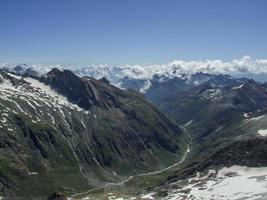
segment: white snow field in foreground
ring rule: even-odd
[[[229,168],[223,168],[217,172],[215,176],[215,170],[210,170],[209,174],[202,177],[198,173],[196,177],[189,179],[189,183],[184,188],[177,190],[171,192],[166,199],[171,200],[180,200],[184,199],[197,200],[239,200],[243,199],[254,200],[263,200],[267,199],[267,167],[254,168],[238,166],[233,166]]]
[[[262,136],[267,136],[267,129],[263,130],[258,130],[258,133]]]

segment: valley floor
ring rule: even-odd
[[[120,182],[116,183],[107,183],[101,187],[91,189],[85,192],[79,193],[72,195],[70,199],[80,199],[85,200],[90,199],[94,199],[96,198],[95,193],[97,193],[97,197],[99,195],[97,198],[103,199],[114,200],[139,199],[155,199],[151,197],[150,198],[150,194],[144,195],[140,195],[139,197],[135,197],[131,195],[116,194],[112,192],[106,192],[99,194],[98,195],[98,191],[108,190],[109,191],[113,191],[108,188],[118,187],[122,186],[130,182],[136,183],[140,181],[140,178],[143,182],[143,180],[148,179],[154,176],[159,175],[170,170],[177,169],[177,167],[183,163],[186,159],[191,150],[190,148],[191,142],[191,138],[189,134],[188,137],[190,141],[187,146],[187,148],[182,157],[180,161],[172,165],[161,170],[145,173],[135,175],[131,176]],[[184,127],[184,131],[186,131]]]
[[[168,190],[164,190],[159,193],[153,192],[141,195],[138,197],[131,197],[119,196],[115,193],[108,193],[104,195],[102,199],[113,200],[152,200],[156,199],[161,200],[242,200],[246,199],[253,200],[267,200],[267,167],[254,168],[239,166],[233,166],[228,168],[223,168],[218,171],[214,170],[209,170],[209,172],[205,174],[196,173],[196,176],[187,180],[182,180],[172,184],[169,186]],[[96,199],[95,197],[83,197],[82,200],[87,200]],[[165,196],[160,196],[165,194],[169,194]]]

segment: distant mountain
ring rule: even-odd
[[[166,81],[170,84],[160,84],[154,89],[156,90],[162,86],[161,91],[168,91],[168,93],[162,92],[156,92],[158,97],[149,99],[162,110],[176,121],[184,126],[192,138],[191,151],[189,156],[182,166],[158,184],[152,191],[148,187],[147,192],[153,198],[166,199],[181,199],[185,198],[202,199],[231,199],[242,198],[253,199],[255,195],[260,198],[265,199],[267,195],[264,188],[265,181],[261,184],[257,181],[250,182],[252,177],[263,176],[267,176],[267,145],[266,141],[267,131],[267,91],[266,84],[262,84],[255,81],[243,78],[239,79],[228,76],[220,75],[219,76],[198,74],[196,79],[192,79],[193,83],[197,80],[203,80],[194,85],[187,81],[189,86],[180,88],[174,85],[179,82]],[[247,186],[250,192],[245,192],[236,188],[241,183]],[[172,87],[177,89],[169,92]],[[249,186],[255,185],[254,189]]]
[[[107,65],[90,65],[85,67],[77,66],[48,65],[40,64],[30,64],[32,65],[22,64],[14,65],[4,64],[0,65],[0,68],[12,71],[18,74],[23,74],[27,70],[31,70],[37,72],[39,76],[45,74],[54,68],[62,69],[70,69],[76,74],[81,76],[85,76],[92,77],[96,79],[100,79],[104,77],[111,82],[111,84],[118,86],[124,85],[125,88],[129,88],[128,84],[132,83],[137,84],[135,89],[137,89],[142,92],[145,92],[148,87],[153,79],[159,77],[163,80],[169,80],[175,78],[179,78],[188,82],[195,85],[204,82],[209,79],[214,75],[221,75],[222,79],[226,77],[226,74],[231,74],[231,70],[216,71],[216,67],[212,68],[208,64],[204,66],[198,66],[197,63],[192,63],[192,68],[184,63],[177,62],[173,62],[166,65],[151,65],[147,66],[133,65],[113,66]],[[130,88],[134,87],[131,84]],[[241,65],[238,69],[243,67]],[[219,69],[219,65],[217,68]]]
[[[179,160],[186,149],[187,136],[176,123],[172,121],[145,100],[143,96],[133,91],[123,90],[116,88],[103,79],[99,81],[92,78],[80,77],[68,70],[62,71],[55,69],[38,78],[34,78],[23,73],[23,76],[13,74],[8,72],[0,71],[0,108],[1,112],[0,131],[1,135],[0,142],[0,195],[8,196],[12,199],[34,199],[41,198],[55,191],[64,191],[72,193],[86,190],[90,188],[102,185],[106,182],[115,182],[133,174],[160,169]]]
[[[194,80],[185,87],[183,82],[179,84],[180,81],[169,80],[163,84],[157,83],[159,85],[154,88],[152,85],[150,89],[156,91],[154,96],[149,95],[153,92],[148,90],[146,94],[149,100],[155,105],[180,124],[184,124],[192,137],[194,141],[194,149],[195,153],[198,157],[203,156],[216,150],[219,144],[224,140],[232,140],[235,136],[247,133],[246,130],[234,132],[235,128],[242,126],[242,120],[247,117],[257,116],[259,112],[265,110],[267,107],[267,89],[261,84],[253,80],[244,79],[237,79],[229,76],[217,75],[211,75],[199,74],[190,80]],[[203,81],[197,81],[201,84],[193,85],[199,75]]]
[[[208,81],[198,86],[190,87],[182,92],[178,91],[172,93],[172,96],[168,96],[164,95],[164,97],[160,103],[159,101],[159,106],[173,117],[180,123],[185,123],[197,117],[196,113],[199,113],[207,107],[213,107],[214,113],[218,113],[220,106],[227,110],[230,109],[237,111],[239,113],[249,112],[255,110],[260,109],[266,106],[266,88],[262,85],[252,80],[236,80],[227,84],[225,83],[222,85],[218,83],[214,85],[214,82]],[[188,111],[188,115],[185,114],[183,110]],[[181,113],[182,118],[179,118],[179,113]],[[205,112],[209,113],[207,110]]]
[[[7,72],[11,72],[17,75],[26,75],[30,76],[37,77],[41,75],[41,71],[40,73],[39,70],[35,70],[31,67],[25,64],[21,64],[23,65],[6,66],[4,66],[3,65],[2,70]]]

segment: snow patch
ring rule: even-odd
[[[218,89],[212,88],[214,89],[209,89],[204,92],[200,95],[202,99],[215,100],[219,98],[222,92],[220,89]]]
[[[245,84],[242,84],[238,86],[231,88],[234,90],[242,88],[244,85]]]
[[[154,198],[155,200],[154,195],[156,193],[153,192],[151,193],[140,196],[142,197],[139,198],[144,199],[148,199],[146,200],[151,199],[153,200]]]
[[[22,77],[21,76],[15,75],[11,73],[7,73],[8,75],[14,78],[18,79],[22,79]]]
[[[260,134],[262,136],[267,136],[267,129],[263,130],[258,130],[258,134]]]
[[[199,173],[197,177],[191,179],[190,182],[181,189],[175,190],[171,192],[165,200],[174,199],[178,200],[187,199],[202,200],[200,199],[211,200],[223,200],[254,199],[267,199],[267,167],[254,168],[243,166],[233,166],[228,168],[225,167],[218,171],[215,177],[209,176],[210,172],[200,179]],[[186,193],[183,191],[188,191]]]
[[[243,117],[244,116],[246,118],[250,117],[249,116],[249,113],[244,113]]]
[[[28,175],[37,175],[39,173],[37,172],[29,172]]]
[[[245,123],[247,123],[251,121],[258,121],[263,118],[265,117],[265,115],[261,115],[261,116],[254,117],[249,119],[245,119]]]
[[[191,120],[187,122],[184,126],[188,126],[193,123],[193,120]]]

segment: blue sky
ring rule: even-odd
[[[247,55],[257,58],[267,58],[267,0],[186,0],[182,1],[176,0],[0,0],[0,62],[50,63],[69,64],[96,64],[105,63],[113,65],[128,64],[159,64],[178,59],[189,60],[196,60],[217,59],[230,60]]]

